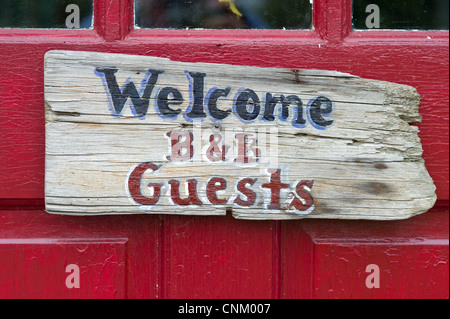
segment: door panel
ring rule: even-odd
[[[448,279],[448,211],[435,211],[404,221],[395,221],[386,225],[382,222],[303,221],[283,225],[284,278],[293,279],[283,281],[284,298],[391,298],[395,299],[436,298],[448,298],[449,285]],[[379,268],[379,288],[367,288],[366,279],[374,273],[372,269],[366,270],[368,266],[374,264]]]
[[[0,279],[2,283],[0,295],[6,298],[27,298],[32,295],[38,298],[122,298],[126,297],[125,282],[125,247],[126,241],[100,239],[99,241],[93,240],[83,241],[83,239],[67,240],[60,238],[53,240],[46,238],[33,238],[28,240],[22,239],[0,240],[0,255],[11,257],[6,260],[2,259],[0,265],[2,272]],[[80,288],[67,288],[66,279],[75,272],[70,268],[65,272],[66,267],[73,264],[65,264],[73,261],[79,267],[80,279]],[[91,289],[80,289],[86,284]]]
[[[0,210],[0,284],[0,298],[157,298],[160,293],[158,286],[158,276],[161,272],[160,265],[160,239],[158,235],[161,222],[157,216],[136,216],[132,219],[124,216],[79,217],[50,215],[41,210]],[[66,272],[66,266],[76,264],[79,268],[80,288],[67,288],[66,280],[74,271]]]
[[[166,284],[167,298],[271,298],[273,293],[272,265],[274,256],[273,237],[273,223],[269,221],[255,223],[251,221],[235,221],[230,215],[226,217],[177,217],[168,219],[165,231],[165,279],[162,284]]]

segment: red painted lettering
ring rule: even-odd
[[[307,187],[308,187],[310,191],[313,186],[314,182],[315,181],[300,181],[296,186],[296,192],[297,194],[300,198],[294,195],[294,199],[292,201],[289,206],[289,209],[294,208],[298,211],[305,211],[310,208],[313,204],[314,202],[313,198],[309,192],[306,188]]]
[[[131,196],[136,203],[143,205],[152,205],[156,204],[159,200],[161,192],[161,188],[163,184],[159,183],[149,183],[148,186],[153,188],[153,197],[148,197],[144,196],[141,191],[141,183],[142,177],[145,172],[150,169],[154,171],[158,170],[159,166],[152,163],[142,163],[135,168],[130,175],[128,179],[128,189]]]
[[[194,152],[192,143],[194,138],[192,133],[188,131],[180,130],[173,130],[175,131],[168,132],[167,135],[170,139],[170,151],[171,155],[167,156],[167,160],[174,162],[185,162],[190,160],[194,157]]]
[[[227,188],[227,182],[224,178],[214,177],[212,178],[211,178],[207,185],[206,191],[207,197],[211,204],[218,205],[223,205],[227,203],[228,199],[219,199],[217,196],[217,191],[224,190]]]
[[[243,200],[239,195],[235,198],[234,203],[238,205],[243,207],[247,207],[251,206],[255,203],[256,199],[256,193],[252,190],[246,187],[248,183],[251,187],[257,180],[258,179],[247,178],[243,178],[245,179],[240,180],[237,185],[237,190],[247,197],[247,200]]]
[[[268,183],[262,184],[262,188],[266,188],[271,190],[271,203],[268,207],[268,209],[280,209],[280,193],[281,189],[284,189],[289,188],[289,184],[285,184],[280,182],[280,175],[281,169],[278,169],[274,170],[272,169],[268,171],[271,173],[270,183]]]
[[[173,202],[177,205],[183,206],[192,205],[201,205],[203,204],[198,197],[197,190],[197,179],[188,179],[186,182],[188,186],[188,197],[183,199],[180,196],[180,181],[172,179],[168,182],[171,186],[171,198]]]
[[[224,145],[220,146],[217,144],[222,141],[222,137],[221,135],[216,133],[217,134],[212,134],[209,139],[210,143],[210,145],[206,152],[206,155],[209,160],[213,162],[224,161],[225,161],[225,156],[229,149],[229,146]]]
[[[240,163],[254,163],[260,161],[260,154],[261,154],[260,150],[257,146],[258,142],[257,135],[250,133],[239,133],[235,135],[237,143],[238,153],[235,162]]]

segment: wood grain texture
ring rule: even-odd
[[[255,219],[340,218],[353,219],[403,219],[427,211],[436,202],[435,187],[424,165],[417,127],[408,125],[422,120],[418,108],[420,97],[413,87],[386,82],[364,79],[348,74],[330,71],[247,67],[204,63],[182,63],[159,58],[86,52],[51,51],[46,54],[45,67],[46,133],[46,207],[49,212],[69,214],[158,213],[224,215],[227,208],[233,210],[233,217]],[[231,162],[209,163],[201,160],[175,165],[164,160],[168,154],[166,132],[187,127],[207,137],[214,132],[213,122],[207,117],[201,125],[190,123],[181,115],[175,119],[163,119],[158,113],[156,93],[150,96],[149,111],[138,119],[126,104],[119,117],[108,103],[108,87],[94,71],[99,67],[113,66],[118,70],[116,75],[119,85],[133,81],[137,87],[149,68],[164,71],[155,86],[155,90],[169,86],[177,88],[184,97],[183,103],[177,106],[186,114],[193,102],[192,80],[186,72],[205,72],[205,94],[210,87],[231,87],[231,94],[221,100],[221,108],[232,107],[240,88],[251,88],[263,100],[267,92],[277,95],[296,95],[304,101],[305,119],[308,115],[306,103],[319,96],[329,97],[333,104],[332,126],[318,129],[311,120],[302,127],[293,127],[292,109],[288,119],[271,121],[256,120],[250,123],[241,120],[236,111],[220,123],[220,130],[226,132],[242,127],[258,131],[276,128],[278,145],[277,166],[263,165],[235,165]],[[231,185],[241,177],[250,177],[260,179],[254,186],[257,198],[254,206],[242,208],[232,204],[236,191],[230,186],[220,195],[229,200],[223,205],[202,205],[178,208],[169,200],[169,188],[167,184],[157,205],[136,205],[127,193],[126,182],[132,168],[145,161],[164,166],[157,172],[159,182],[177,178],[183,183],[187,178],[196,178],[202,186],[213,176],[223,177]],[[293,197],[288,196],[296,182],[303,180],[314,180],[311,194],[314,199],[314,210],[308,214],[302,214],[288,209]],[[263,174],[269,168],[283,168],[282,183],[290,183],[288,191],[280,192],[280,209],[270,209],[262,184],[270,182],[270,173]],[[198,187],[199,198],[206,203],[206,188]],[[265,105],[261,102],[261,114]]]

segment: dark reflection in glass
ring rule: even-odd
[[[407,29],[430,30],[440,30],[449,29],[449,0],[353,0],[353,24],[355,29],[368,29],[373,27],[367,25],[366,19],[373,11],[366,12],[367,5],[376,4],[379,8],[379,29]]]
[[[93,4],[93,0],[0,0],[0,27],[21,28],[88,28],[92,27]],[[72,14],[76,14],[75,10],[70,10],[66,11],[67,6],[71,4],[79,7],[79,22],[74,26],[73,22],[77,21],[74,16],[69,17]],[[68,16],[70,20],[66,24]]]
[[[135,0],[136,25],[145,28],[172,28],[176,29],[185,28],[230,29],[311,29],[312,7],[310,0]]]

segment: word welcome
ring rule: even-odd
[[[183,114],[184,119],[188,122],[195,122],[202,121],[209,116],[213,122],[223,121],[233,114],[244,123],[251,123],[257,120],[272,122],[276,119],[274,112],[278,111],[278,118],[282,121],[287,121],[290,115],[290,106],[293,111],[292,126],[299,128],[305,128],[308,121],[316,129],[323,130],[332,125],[334,121],[326,118],[333,112],[333,102],[325,96],[319,96],[312,99],[305,106],[301,98],[294,94],[286,96],[281,94],[266,93],[260,98],[252,88],[239,88],[231,101],[231,105],[225,109],[218,108],[218,100],[228,98],[233,89],[229,85],[221,88],[213,87],[205,92],[205,83],[206,73],[196,72],[185,71],[188,80],[189,104]],[[112,116],[120,118],[127,101],[131,100],[130,109],[135,117],[143,119],[149,110],[150,99],[154,99],[156,112],[160,117],[175,120],[183,112],[179,106],[186,100],[181,91],[174,86],[159,87],[155,90],[159,76],[164,72],[163,70],[149,69],[141,83],[139,91],[131,80],[127,79],[124,85],[120,88],[115,75],[119,70],[113,67],[98,67],[94,70],[96,75],[102,78],[104,87],[108,96],[109,106]]]

